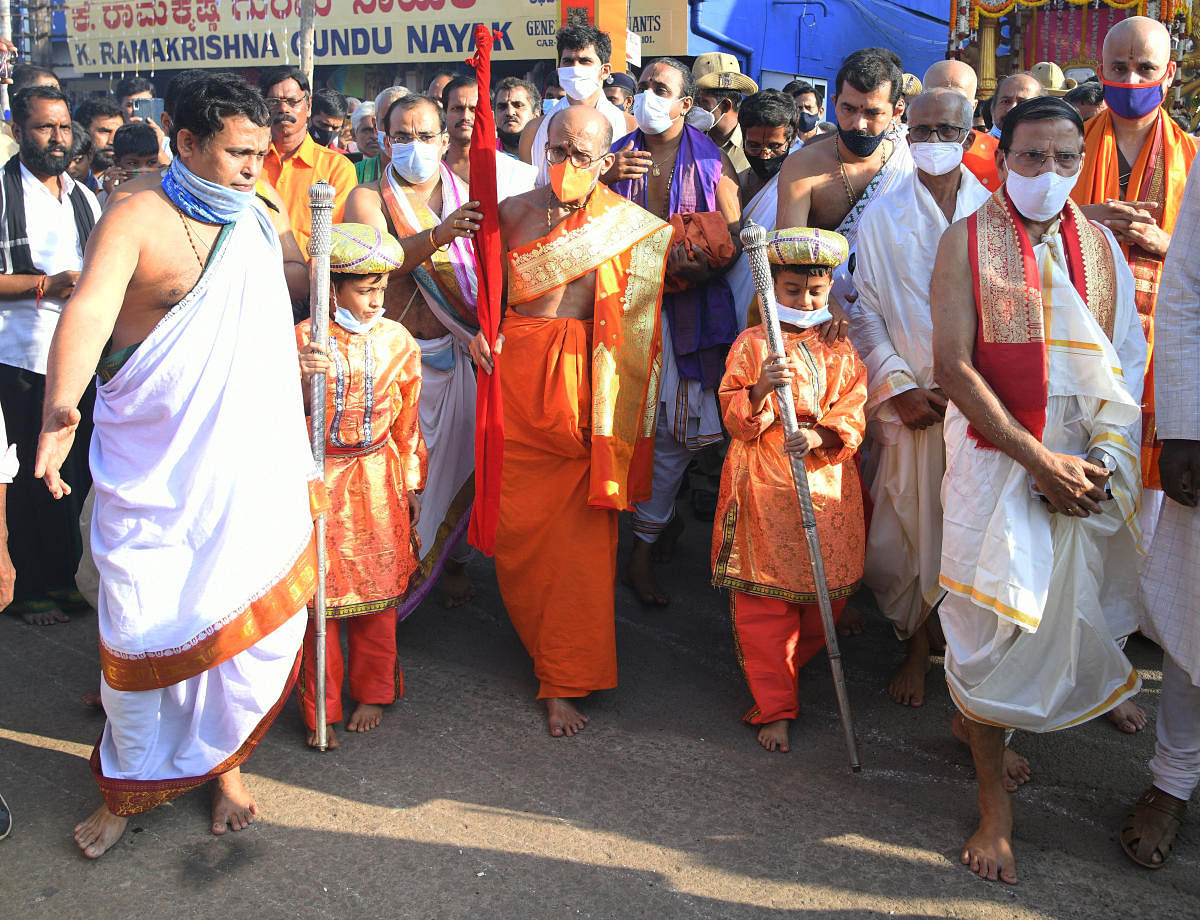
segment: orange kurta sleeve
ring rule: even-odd
[[[823,402],[825,408],[814,424],[834,432],[842,439],[841,448],[823,448],[813,452],[823,464],[840,464],[851,458],[861,443],[866,429],[865,406],[868,394],[866,369],[847,340],[826,351],[827,390]]]
[[[775,422],[775,398],[773,394],[769,395],[760,411],[754,414],[751,409],[750,391],[759,379],[765,355],[765,343],[760,330],[753,328],[743,332],[734,343],[727,357],[725,374],[720,384],[718,394],[725,426],[731,437],[743,441],[754,441]]]
[[[419,403],[421,387],[421,359],[419,347],[410,339],[409,346],[400,357],[401,367],[391,387],[396,409],[390,432],[399,452],[404,486],[408,491],[419,491],[424,488],[427,472],[428,457],[419,422]]]

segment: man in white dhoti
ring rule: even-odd
[[[1005,728],[1047,732],[1088,721],[1133,695],[1141,680],[1112,637],[1109,620],[1137,609],[1140,399],[1146,352],[1133,300],[1133,278],[1110,231],[1085,219],[1068,197],[1081,163],[1084,125],[1073,108],[1055,97],[1039,97],[1012,109],[1000,139],[998,164],[1006,183],[973,215],[952,225],[941,240],[932,281],[935,381],[952,401],[945,418],[946,464],[941,584],[948,593],[939,611],[947,642],[946,673],[952,697],[964,719],[977,773],[980,825],[962,852],[961,860],[982,877],[1016,883],[1012,851],[1012,806],[1004,785]]]
[[[71,490],[58,474],[80,418],[75,406],[99,366],[91,465],[96,493],[91,545],[100,576],[99,616],[102,700],[108,720],[90,762],[105,803],[74,831],[84,855],[98,857],[119,840],[128,818],[213,780],[212,833],[243,829],[257,811],[238,771],[285,702],[300,663],[306,604],[315,589],[316,563],[309,490],[315,471],[295,376],[295,346],[277,222],[253,191],[270,141],[268,108],[259,93],[236,76],[206,75],[189,84],[179,103],[173,133],[179,152],[157,188],[138,192],[105,213],[89,241],[78,289],[66,306],[50,350],[43,428],[35,468],[56,498]],[[255,459],[270,475],[250,474],[245,458]]]
[[[449,146],[445,111],[428,96],[410,95],[395,99],[379,120],[391,161],[377,181],[356,187],[347,201],[346,220],[369,225],[400,240],[406,257],[403,267],[392,274],[385,300],[385,316],[402,323],[416,339],[422,353],[422,386],[419,411],[421,428],[428,453],[428,477],[421,498],[423,512],[415,528],[420,539],[420,566],[398,611],[402,620],[422,601],[440,578],[443,586],[443,604],[449,608],[466,602],[474,593],[463,565],[471,552],[465,538],[474,497],[475,374],[468,347],[478,328],[476,312],[477,282],[472,237],[482,218],[477,202],[468,201],[469,187],[442,159]]]
[[[1195,257],[1200,248],[1200,176],[1193,172],[1187,181],[1164,266],[1156,310],[1155,377],[1157,427],[1163,446],[1158,469],[1165,494],[1143,578],[1144,605],[1141,620],[1142,632],[1159,643],[1164,651],[1162,692],[1157,720],[1155,753],[1149,764],[1153,780],[1121,827],[1121,844],[1131,859],[1148,868],[1160,868],[1170,854],[1188,802],[1200,782],[1200,509],[1200,346],[1200,265]]]
[[[943,592],[939,585],[942,515],[940,493],[945,464],[942,420],[948,403],[933,381],[933,330],[928,297],[938,241],[950,224],[975,212],[989,193],[962,164],[964,144],[969,142],[973,108],[970,100],[960,92],[939,87],[915,97],[908,106],[908,142],[916,169],[863,217],[858,234],[856,284],[859,295],[851,314],[850,337],[869,370],[868,433],[872,446],[863,472],[874,504],[867,541],[864,580],[907,649],[906,658],[887,689],[896,703],[922,706],[934,623],[926,620]]]

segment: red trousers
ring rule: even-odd
[[[342,649],[339,638],[342,629],[346,629],[348,644],[350,693],[356,702],[385,705],[392,703],[403,694],[403,679],[397,656],[395,608],[376,613],[326,621],[326,721],[330,724],[343,721],[342,690],[344,670]],[[316,686],[314,622],[310,617],[304,639],[303,668],[299,683],[299,697],[304,720],[308,730],[316,728],[315,690]]]
[[[753,724],[765,724],[781,719],[795,719],[798,714],[798,670],[826,646],[818,603],[798,604],[780,599],[761,596],[734,590],[730,592],[730,608],[739,659],[756,706],[743,718]],[[836,621],[847,603],[845,598],[833,600],[831,606]]]

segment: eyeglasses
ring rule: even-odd
[[[965,137],[969,129],[961,126],[949,124],[940,124],[935,127],[924,125],[913,125],[909,127],[908,136],[914,141],[923,143],[928,141],[935,133],[941,142],[961,142]]]
[[[785,143],[765,146],[760,145],[754,142],[745,142],[743,145],[743,152],[749,156],[761,157],[769,159],[784,155],[788,152],[790,145]]]
[[[276,111],[285,106],[290,109],[300,108],[308,99],[307,93],[298,98],[278,97],[267,97],[266,102],[269,110]]]
[[[1007,154],[1013,157],[1020,166],[1030,170],[1042,168],[1049,159],[1053,158],[1057,166],[1063,169],[1069,174],[1074,172],[1078,167],[1083,157],[1083,153],[1059,153],[1051,154],[1040,151],[1029,150]]]
[[[437,133],[425,132],[415,135],[403,132],[399,132],[389,138],[392,143],[401,145],[413,143],[415,141],[420,141],[421,143],[430,144],[446,132],[442,131]]]
[[[607,154],[591,157],[581,151],[569,152],[564,147],[556,146],[547,147],[545,153],[547,162],[551,165],[559,165],[569,158],[571,163],[577,168],[583,169],[589,167],[596,162],[604,158]]]

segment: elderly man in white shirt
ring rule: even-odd
[[[1155,755],[1148,763],[1154,782],[1143,794],[1121,827],[1121,844],[1131,859],[1148,868],[1160,868],[1169,856],[1189,801],[1200,781],[1200,511],[1196,510],[1200,496],[1200,266],[1195,258],[1200,241],[1200,177],[1192,171],[1187,182],[1161,278],[1155,317],[1155,384],[1158,433],[1164,444],[1158,467],[1165,494],[1143,576],[1142,632],[1162,645],[1164,653],[1161,701],[1157,719]]]
[[[75,589],[74,574],[82,549],[78,524],[79,510],[90,485],[87,456],[91,427],[91,392],[85,396],[80,433],[67,463],[75,494],[58,503],[31,474],[41,423],[47,356],[64,302],[70,297],[82,266],[85,243],[101,213],[95,196],[65,173],[72,138],[71,117],[66,98],[56,87],[32,86],[17,93],[12,102],[12,128],[20,150],[0,172],[0,407],[5,415],[22,466],[7,493],[7,514],[17,575],[13,610],[37,626],[68,620],[64,609],[84,604]]]
[[[908,144],[917,169],[863,218],[858,237],[856,280],[859,295],[851,321],[850,336],[869,373],[868,432],[872,447],[864,472],[874,506],[867,543],[865,579],[907,650],[907,657],[889,685],[889,696],[902,705],[921,706],[931,645],[929,614],[943,592],[938,583],[941,555],[942,510],[940,492],[946,462],[942,423],[947,401],[933,381],[933,327],[929,301],[930,283],[939,240],[950,224],[978,210],[989,193],[962,164],[964,144],[970,141],[973,110],[969,98],[954,90],[937,87],[914,98],[909,105]]]

